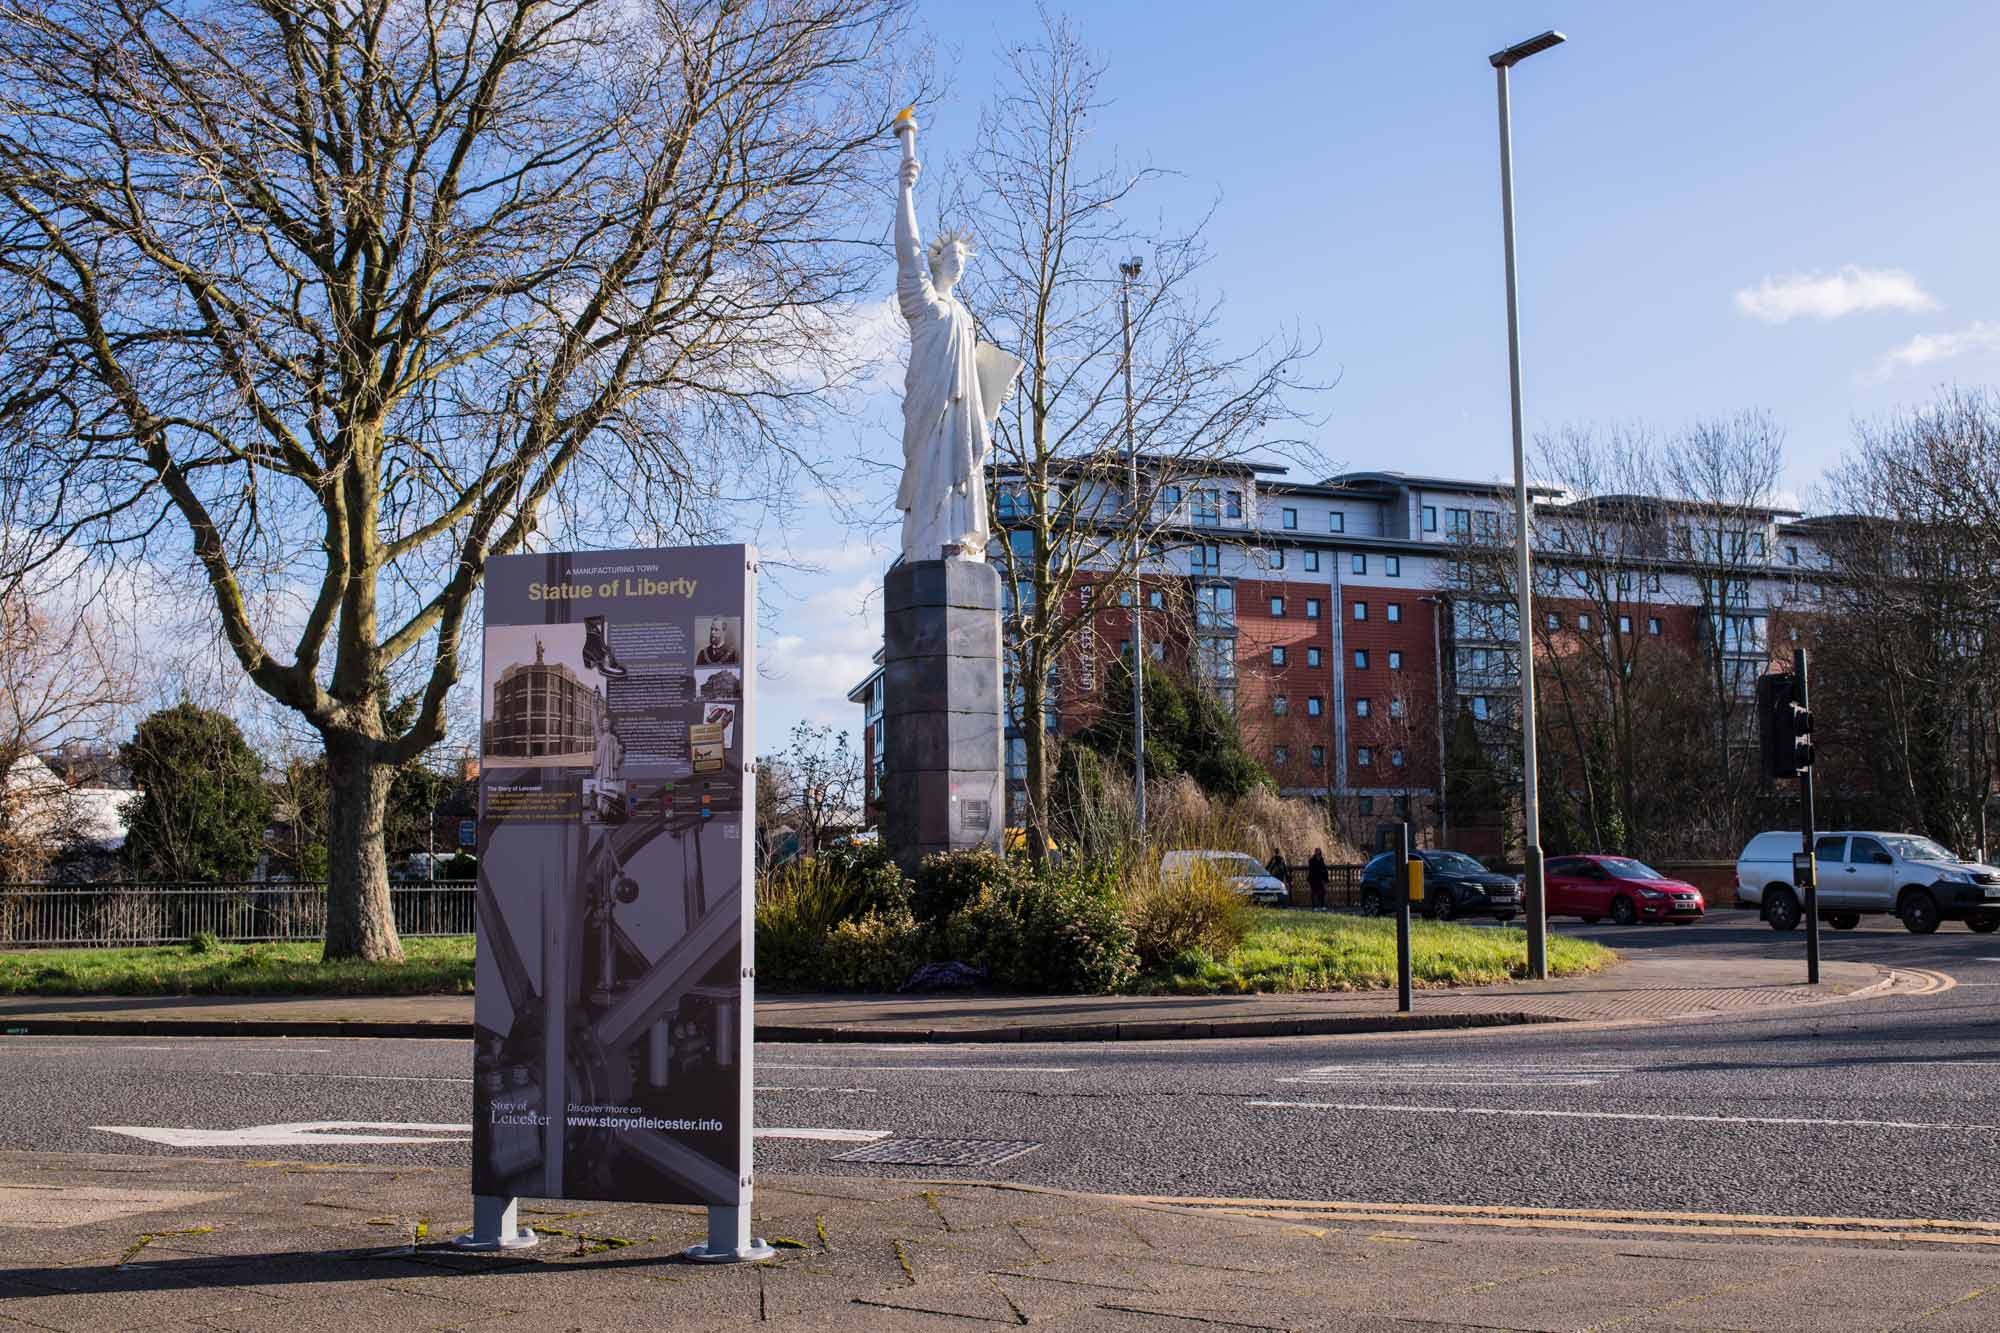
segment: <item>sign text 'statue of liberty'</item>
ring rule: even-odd
[[[584,600],[647,596],[673,596],[693,598],[699,581],[690,578],[658,579],[644,576],[628,577],[598,583],[529,583],[527,591],[530,602],[558,600]]]

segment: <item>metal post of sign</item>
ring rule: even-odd
[[[1802,849],[1813,872],[1804,888],[1804,901],[1807,929],[1808,982],[1812,985],[1820,984],[1820,919],[1817,907],[1816,849],[1813,766],[1809,763],[1801,771]],[[1794,652],[1795,701],[1800,708],[1810,710],[1808,666],[1806,650],[1798,647]]]
[[[456,1238],[453,1243],[456,1248],[469,1251],[492,1251],[530,1248],[538,1244],[539,1238],[534,1231],[518,1224],[518,1198],[489,1195],[474,1195],[474,1230]]]
[[[1401,882],[1397,896],[1398,1012],[1412,1012],[1413,996],[1411,946],[1411,836],[1408,821],[1397,825],[1396,865]]]

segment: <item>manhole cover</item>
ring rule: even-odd
[[[889,1139],[863,1146],[835,1156],[834,1161],[905,1165],[968,1167],[998,1165],[1035,1150],[1042,1145],[1031,1141],[1005,1140]]]

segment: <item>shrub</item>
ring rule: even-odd
[[[987,848],[938,853],[924,858],[917,869],[910,905],[918,921],[928,925],[938,925],[952,917],[990,888],[1002,888],[1014,884],[1018,875],[1005,859]]]
[[[885,924],[909,918],[909,887],[880,844],[849,844],[787,863],[759,882],[756,915],[758,969],[760,981],[775,989],[860,988],[860,983],[843,979],[849,969],[835,964],[829,959],[829,949],[844,948],[851,955],[859,946],[855,938],[834,939],[844,927],[860,927],[873,918],[877,935],[888,929]]]
[[[879,992],[894,992],[927,958],[927,933],[906,908],[870,912],[860,919],[841,922],[826,936],[819,954],[819,984],[829,989]]]
[[[1209,866],[1197,864],[1188,874],[1139,886],[1128,901],[1125,914],[1133,927],[1138,964],[1148,972],[1172,962],[1184,954],[1199,953],[1211,959],[1226,958],[1245,940],[1250,926],[1250,910],[1242,897]]]
[[[191,935],[187,947],[190,954],[206,954],[216,951],[220,944],[218,936],[210,931],[198,930]]]
[[[1092,875],[1054,872],[1038,876],[1023,876],[982,889],[979,896],[948,920],[942,933],[946,956],[986,969],[995,984],[1031,991],[1057,993],[1103,993],[1121,989],[1137,972],[1132,930],[1116,903]]]

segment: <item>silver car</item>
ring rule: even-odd
[[[1864,914],[1894,914],[1913,933],[1930,934],[1945,920],[1963,920],[1977,934],[2000,930],[2000,868],[1961,858],[1934,841],[1918,835],[1877,831],[1832,831],[1815,836],[1818,912],[1835,929],[1853,929]],[[1768,832],[1753,836],[1737,863],[1737,899],[1759,907],[1762,916],[1777,931],[1795,928],[1802,916],[1802,896],[1793,884],[1793,855],[1802,850],[1800,833]]]

